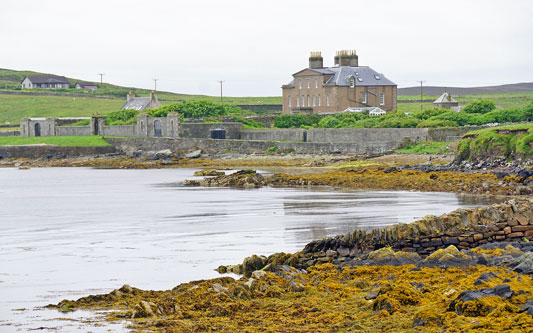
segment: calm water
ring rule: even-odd
[[[96,293],[106,293],[126,283],[142,289],[169,289],[182,282],[219,276],[213,269],[223,264],[235,264],[252,254],[270,254],[281,251],[292,252],[299,250],[311,240],[349,232],[355,227],[370,228],[411,221],[431,213],[440,214],[461,207],[485,204],[485,200],[451,194],[406,192],[334,192],[265,188],[249,190],[181,187],[179,182],[192,177],[193,169],[141,170],[101,170],[82,168],[35,168],[30,170],[0,169],[0,332],[44,328],[66,331],[120,330],[121,326],[94,327],[91,323],[92,314],[78,311],[67,315],[35,307]]]

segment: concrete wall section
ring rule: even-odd
[[[318,143],[296,142],[260,141],[199,139],[147,138],[106,138],[106,140],[120,151],[127,154],[140,150],[144,152],[168,149],[177,154],[181,154],[199,149],[207,153],[234,152],[245,153],[249,154],[254,153],[263,153],[268,149],[275,146],[281,151],[292,151],[298,153],[335,153],[358,154],[372,154],[383,153],[396,148],[396,144],[392,142],[374,143]]]
[[[0,137],[11,136],[20,136],[20,131],[16,130],[0,130]]]
[[[305,141],[305,130],[301,129],[275,129],[271,130],[243,130],[241,133],[241,140],[256,140],[279,141]]]
[[[179,138],[210,138],[211,130],[214,129],[226,129],[226,139],[240,139],[242,128],[242,123],[226,122],[221,123],[181,123],[179,129]]]
[[[490,126],[470,126],[466,127],[460,127],[438,128],[428,128],[428,140],[433,141],[449,141],[453,138],[461,137],[468,132],[485,128]]]
[[[56,127],[56,131],[55,135],[58,136],[88,136],[92,135],[90,127],[86,126],[58,126],[60,127]]]
[[[392,142],[399,143],[405,139],[408,138],[413,141],[422,142],[428,140],[428,129],[424,128],[363,128],[359,129],[309,129],[307,132],[307,142],[338,143],[361,143],[384,142]]]
[[[136,134],[136,125],[117,125],[113,126],[103,126],[101,130],[100,135],[109,136],[135,136]]]

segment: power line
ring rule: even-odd
[[[103,75],[105,75],[105,73],[97,73],[99,74],[96,74],[100,76],[101,86],[103,85]]]
[[[423,82],[426,82],[422,80],[418,81],[416,81],[420,83],[420,108],[422,111],[423,107]]]

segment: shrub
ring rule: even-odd
[[[237,106],[210,102],[211,101],[200,100],[198,101],[190,101],[182,103],[176,103],[147,111],[146,113],[153,117],[165,117],[170,112],[178,112],[182,118],[198,118],[227,115],[233,113],[239,113],[243,111]]]
[[[341,122],[337,117],[333,116],[326,116],[318,122],[318,127],[321,128],[338,128],[341,123]]]
[[[140,112],[136,110],[122,110],[120,111],[112,112],[106,115],[107,119],[106,118],[106,123],[109,125],[118,125],[135,124],[137,116]]]
[[[533,102],[532,102],[525,107],[524,106],[523,113],[523,120],[526,121],[533,121]]]
[[[447,127],[456,127],[458,126],[457,122],[449,120],[436,120],[428,119],[418,123],[417,127],[420,128],[428,128]]]
[[[320,119],[317,115],[292,115],[286,114],[284,115],[277,116],[274,122],[274,126],[278,128],[299,128],[303,126],[313,126],[311,127],[317,126]]]
[[[491,111],[495,109],[495,105],[493,101],[485,100],[478,100],[480,101],[475,101],[470,103],[464,108],[464,112],[469,113],[486,113]]]

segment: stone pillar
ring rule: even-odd
[[[28,118],[22,118],[20,121],[20,136],[23,137],[29,137],[30,135],[30,122]]]
[[[136,136],[143,137],[148,137],[148,115],[146,114],[142,114],[142,113],[138,115],[137,119],[136,132]]]
[[[170,137],[174,138],[178,137],[179,116],[179,113],[169,112],[167,115],[167,122],[166,120],[167,128],[167,136]]]

